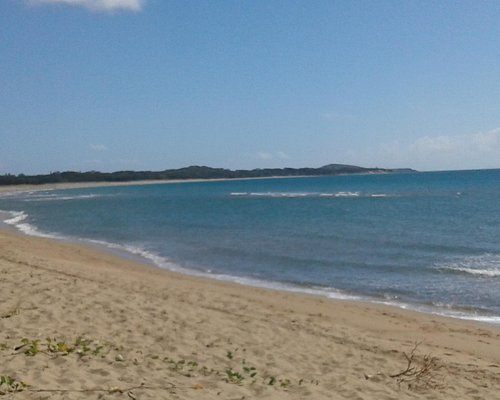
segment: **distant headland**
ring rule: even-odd
[[[329,164],[318,168],[270,168],[246,170],[233,170],[222,168],[215,168],[204,166],[192,166],[176,169],[169,169],[162,171],[127,171],[105,172],[94,171],[82,172],[69,171],[38,175],[20,175],[7,174],[0,176],[0,185],[33,185],[53,183],[75,183],[98,182],[120,182],[166,180],[183,180],[194,179],[198,180],[211,179],[230,179],[303,176],[325,176],[349,174],[375,174],[398,173],[412,173],[418,171],[408,168],[387,169],[383,168],[368,168],[357,166],[341,164]]]

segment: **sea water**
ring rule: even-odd
[[[4,221],[26,233],[64,239],[82,240],[139,257],[162,268],[253,285],[314,294],[330,297],[385,303],[428,312],[500,324],[500,170],[358,175],[201,182],[26,192],[0,195],[0,207]]]

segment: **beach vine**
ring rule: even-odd
[[[4,395],[8,393],[20,392],[26,389],[28,387],[27,386],[24,382],[16,380],[16,379],[8,375],[1,375],[0,378],[0,395]]]
[[[70,343],[64,340],[58,340],[54,338],[47,337],[43,342],[39,339],[33,339],[23,338],[20,345],[17,346],[13,349],[17,352],[21,351],[28,356],[35,356],[40,353],[51,355],[62,355],[64,356],[73,353],[77,354],[78,356],[91,355],[97,356],[104,347],[98,342],[81,337],[77,337],[73,343]]]
[[[156,353],[148,355],[153,359],[165,363],[169,370],[185,377],[192,378],[214,376],[220,382],[235,385],[261,385],[287,391],[294,384],[290,379],[273,375],[261,370],[247,361],[243,356],[245,349],[232,349],[224,352],[226,362],[215,368],[200,365],[198,361],[190,359],[176,359]],[[50,337],[43,339],[38,339],[23,338],[18,345],[11,347],[6,344],[0,344],[1,349],[13,348],[13,355],[19,355],[27,357],[36,357],[41,354],[52,358],[69,356],[73,354],[79,357],[88,356],[95,356],[106,357],[111,350],[121,351],[126,350],[123,346],[114,346],[110,343],[102,344],[98,341],[79,336],[72,341]],[[120,387],[116,386],[74,389],[70,388],[42,388],[27,384],[17,378],[2,374],[0,378],[0,396],[11,393],[24,391],[34,393],[110,393],[123,393],[132,399],[136,398],[136,392],[146,390],[160,390],[174,393],[176,389],[185,388],[200,390],[205,387],[200,381],[190,385],[178,385],[165,381],[163,386],[155,386],[149,385],[145,382],[127,387]],[[136,366],[141,362],[136,359],[129,359],[118,353],[114,360],[124,363],[131,362]],[[304,384],[304,379],[300,379],[296,384],[298,388]]]

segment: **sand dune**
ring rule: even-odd
[[[179,275],[142,265],[88,248],[20,235],[11,231],[0,230],[0,376],[4,377],[0,390],[0,397],[16,399],[385,399],[500,399],[500,329],[493,326],[420,314],[387,307],[318,298],[236,285]]]

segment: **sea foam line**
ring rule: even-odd
[[[437,266],[440,271],[451,273],[459,273],[482,277],[494,277],[492,278],[500,277],[500,255],[487,253],[479,256],[470,256],[462,259]]]
[[[274,281],[267,281],[259,279],[212,272],[210,269],[204,271],[185,267],[156,253],[131,244],[118,244],[100,240],[66,237],[55,234],[42,232],[34,226],[24,222],[29,215],[22,211],[6,211],[0,210],[0,213],[10,214],[11,217],[3,221],[6,224],[14,226],[22,232],[28,235],[68,241],[93,244],[103,248],[117,251],[122,254],[126,253],[137,257],[160,268],[179,273],[224,281],[254,287],[325,297],[337,300],[343,300],[360,301],[370,303],[381,304],[442,316],[495,324],[500,324],[500,316],[491,316],[465,312],[448,307],[442,307],[438,305],[428,306],[395,301],[380,300],[372,297],[347,293],[332,287],[304,286]]]
[[[479,276],[492,277],[500,277],[500,268],[490,269],[479,269],[463,267],[442,267],[441,269],[446,271],[462,273]]]
[[[47,238],[58,239],[63,239],[63,237],[55,234],[42,232],[37,228],[29,223],[23,222],[28,218],[28,214],[23,211],[8,211],[0,210],[1,213],[11,214],[11,218],[4,220],[3,223],[10,225],[16,228],[23,233],[30,236],[34,236]]]
[[[91,199],[95,198],[102,197],[102,195],[93,194],[90,194],[86,195],[64,196],[52,195],[36,196],[32,198],[27,198],[23,199],[23,201],[28,202],[35,202],[58,201],[65,201],[85,199]]]
[[[89,242],[98,246],[118,251],[120,253],[125,252],[146,260],[150,262],[157,267],[178,273],[230,282],[248,286],[278,290],[307,294],[318,295],[331,298],[349,300],[360,300],[362,297],[345,293],[333,288],[327,287],[318,287],[314,286],[308,287],[274,281],[266,281],[260,279],[212,272],[210,269],[202,270],[191,268],[187,268],[167,258],[156,253],[134,245],[113,243],[101,240],[89,239],[84,239],[84,241]]]
[[[253,287],[324,297],[335,300],[359,301],[369,303],[386,305],[406,310],[411,310],[435,315],[495,324],[500,326],[500,316],[493,316],[481,314],[472,311],[466,312],[452,307],[454,306],[435,304],[429,305],[391,300],[381,300],[371,296],[367,296],[352,294],[332,287],[310,286],[301,285],[276,281],[267,281],[262,279],[218,273],[215,273],[208,269],[202,270],[191,268],[187,268],[165,257],[135,245],[124,245],[97,240],[85,240],[97,245],[106,247],[110,249],[116,250],[120,253],[124,252],[131,254],[149,262],[159,268],[182,274],[212,279]]]
[[[500,316],[479,314],[475,312],[466,312],[455,309],[451,306],[440,305],[436,304],[430,305],[424,305],[416,303],[410,303],[391,301],[368,300],[369,303],[381,304],[407,310],[417,311],[426,314],[430,314],[439,316],[472,321],[482,322],[491,324],[500,325]]]
[[[231,192],[229,196],[238,197],[248,197],[271,198],[345,198],[368,197],[376,198],[389,197],[389,195],[384,193],[374,193],[370,194],[357,191],[340,191],[338,192],[327,193],[323,192]]]

